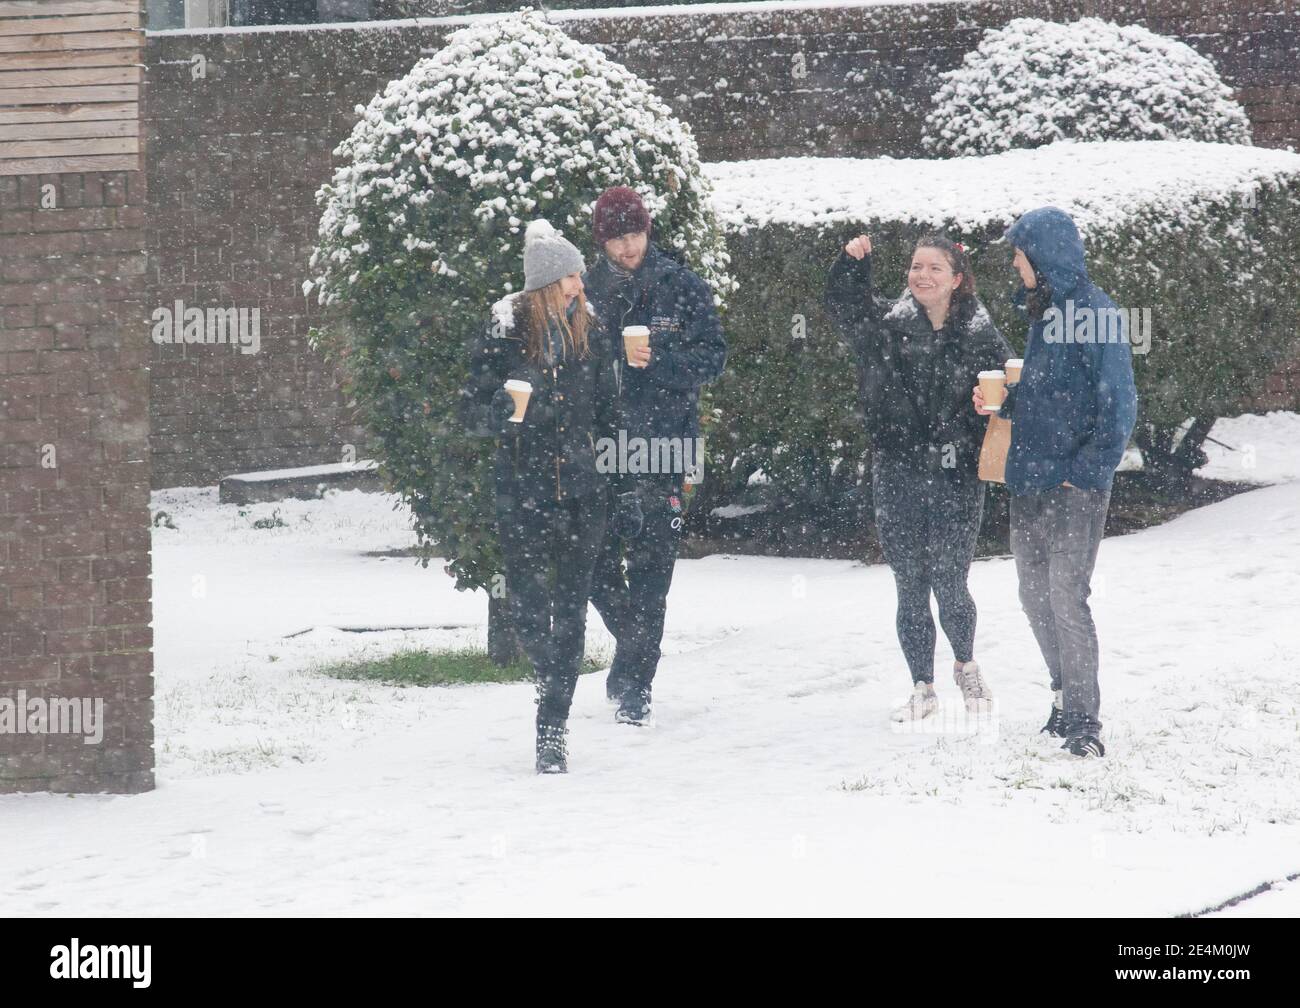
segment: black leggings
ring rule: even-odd
[[[516,634],[535,672],[538,689],[538,723],[563,724],[567,719],[583,656],[587,608],[593,569],[601,546],[606,520],[606,494],[601,492],[574,500],[533,502],[497,496],[498,532],[504,555],[506,582]]]
[[[875,516],[882,549],[894,575],[897,589],[897,634],[914,683],[932,683],[936,634],[930,608],[931,592],[937,601],[940,623],[958,662],[972,660],[977,615],[976,606],[966,584],[982,516],[985,487],[974,475],[918,469],[906,463],[877,456],[872,469]]]

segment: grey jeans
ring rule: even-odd
[[[1097,634],[1088,603],[1090,582],[1107,516],[1110,493],[1064,486],[1038,493],[1015,495],[1011,497],[1011,545],[1017,568],[1020,600],[1050,673],[1052,689],[1062,691],[1067,731],[1072,735],[1101,733]]]

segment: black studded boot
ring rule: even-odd
[[[538,774],[554,774],[567,773],[567,751],[566,744],[567,728],[563,722],[546,721],[539,715],[537,727],[536,752],[536,770]]]

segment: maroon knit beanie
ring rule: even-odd
[[[651,218],[641,198],[633,189],[619,185],[606,190],[597,200],[593,212],[593,236],[598,246],[602,246],[608,241],[630,233],[651,231]]]

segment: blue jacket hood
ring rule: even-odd
[[[1082,240],[1071,217],[1056,207],[1044,207],[1025,214],[1006,231],[1006,239],[1023,252],[1051,286],[1053,309],[1063,313],[1051,322],[1055,331],[1049,336],[1047,315],[1031,323],[1020,382],[1014,386],[1001,416],[1012,421],[1012,439],[1006,467],[1006,483],[1013,495],[1042,492],[1059,486],[1065,481],[1082,490],[1108,490],[1135,424],[1137,404],[1130,348],[1122,316],[1120,340],[1076,339],[1082,319],[1075,319],[1075,310],[1116,311],[1113,300],[1093,284],[1087,273]],[[1026,292],[1022,286],[1016,300],[1022,304]]]
[[[1005,233],[1006,240],[1024,252],[1032,264],[1050,283],[1055,299],[1060,298],[1088,278],[1082,239],[1072,218],[1059,208],[1048,206],[1029,211],[1016,220]]]

